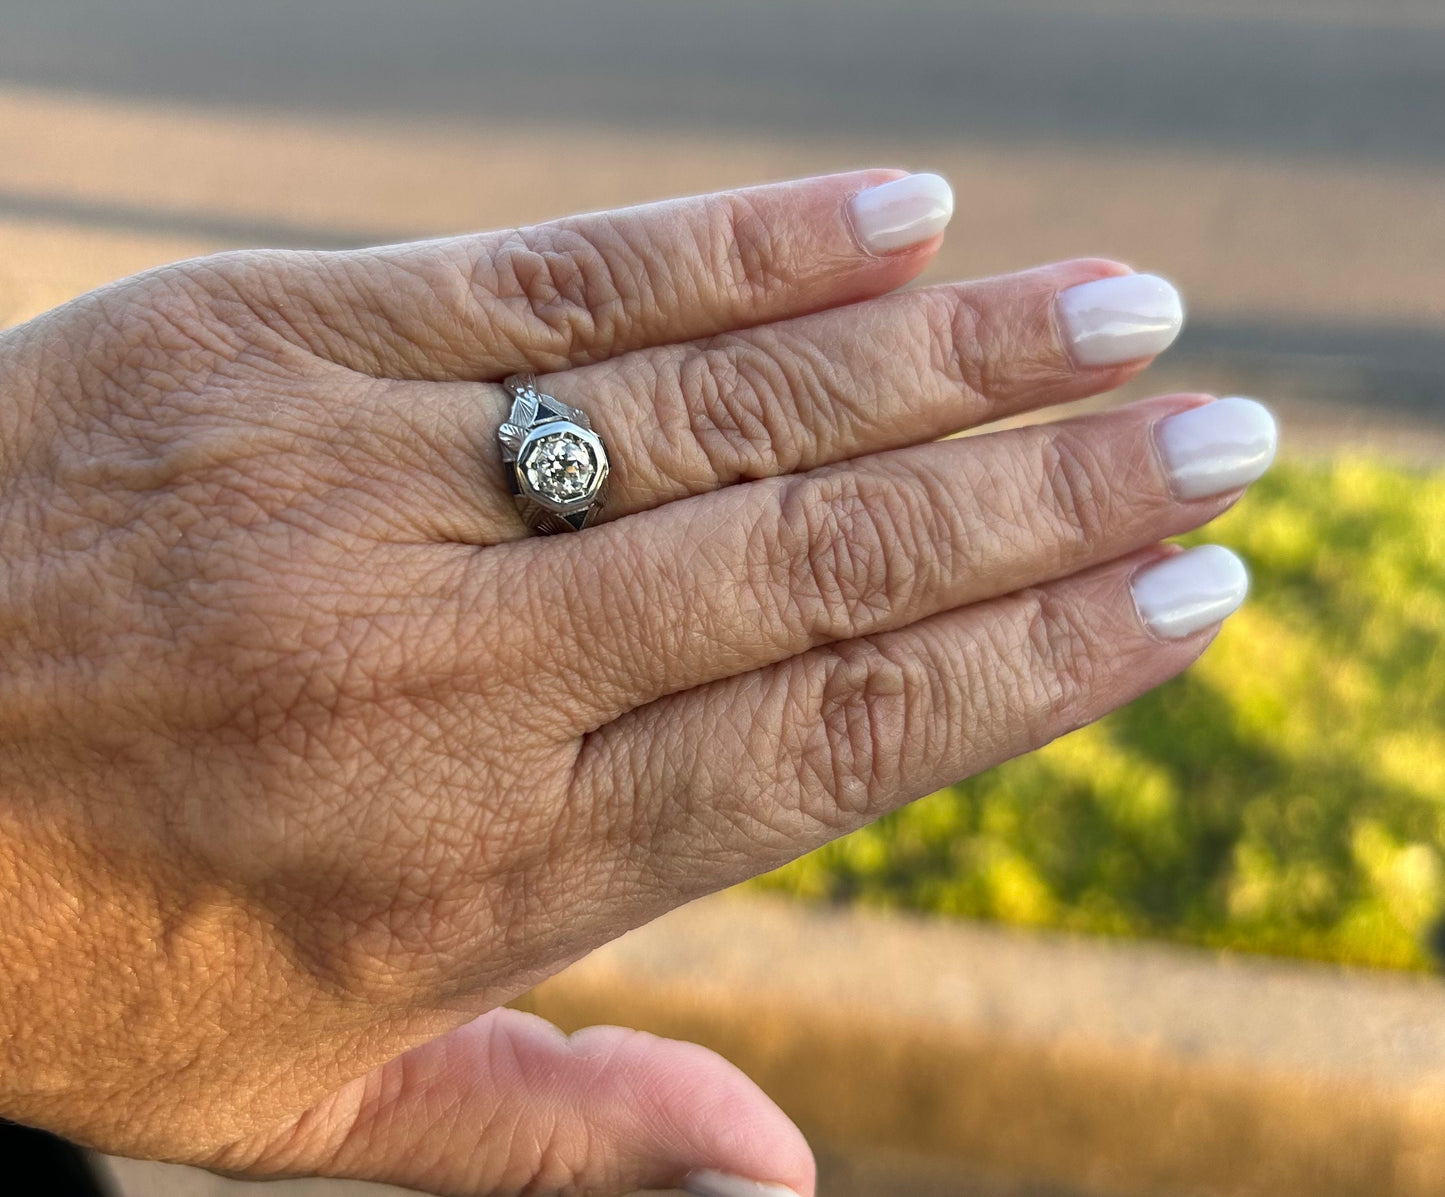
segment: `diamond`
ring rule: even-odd
[[[534,493],[555,503],[564,504],[579,500],[588,494],[597,472],[597,464],[590,446],[574,434],[563,431],[539,437],[527,448],[521,464],[526,480]]]

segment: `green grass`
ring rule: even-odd
[[[1193,671],[1131,706],[1034,754],[923,800],[754,883],[806,897],[1115,935],[1160,937],[1216,946],[1400,968],[1436,967],[1430,939],[1445,910],[1445,473],[1413,473],[1359,460],[1330,465],[1282,463],[1206,536],[1239,550],[1253,568],[1253,597]]]

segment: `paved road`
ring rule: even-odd
[[[0,3],[0,90],[19,98],[0,122],[0,223],[65,227],[200,249],[265,241],[339,244],[452,229],[783,174],[882,161],[944,168],[960,187],[962,216],[937,274],[978,274],[1076,253],[1107,253],[1178,278],[1194,313],[1167,379],[1347,405],[1298,422],[1302,441],[1366,425],[1436,458],[1445,417],[1445,8],[1435,0],[541,0],[501,4],[444,0],[8,0]],[[410,134],[374,140],[369,165],[331,175],[256,142],[256,122],[301,123],[317,144],[376,128],[447,131],[455,149],[418,158]],[[106,144],[92,115],[114,110],[251,119],[234,137],[214,128],[189,158],[177,151],[163,120]],[[67,92],[87,96],[93,108],[51,124],[26,103]],[[118,144],[133,162],[128,178],[102,185]]]
[[[666,128],[769,128],[835,137],[863,131],[1017,141],[1022,139],[1349,157],[1353,160],[1445,162],[1445,8],[1431,0],[1295,0],[1161,0],[528,0],[524,3],[402,0],[12,0],[5,4],[0,78],[180,100],[467,117],[482,112]]]

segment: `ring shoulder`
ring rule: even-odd
[[[526,434],[526,427],[510,420],[501,424],[498,429],[498,437],[504,451],[504,459],[510,461],[515,460]]]

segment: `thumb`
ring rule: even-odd
[[[594,1026],[569,1036],[536,1015],[501,1007],[435,1041],[406,1053],[337,1091],[258,1148],[238,1145],[212,1164],[232,1170],[243,1157],[247,1174],[303,1174],[378,1181],[455,1197],[541,1197],[546,1194],[603,1197],[640,1190],[684,1187],[701,1197],[814,1197],[814,1160],[800,1131],[760,1088],[730,1062],[700,1046],[618,1027]]]

